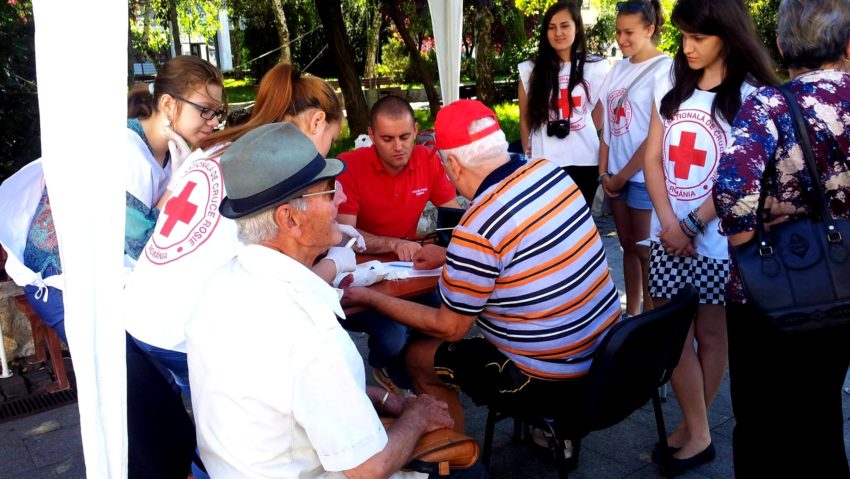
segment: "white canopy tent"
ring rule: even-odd
[[[127,7],[122,2],[33,0],[42,150],[45,177],[49,187],[53,216],[60,242],[60,255],[66,280],[64,294],[66,332],[74,355],[83,445],[88,478],[124,478],[127,474],[127,447],[125,331],[121,308],[125,200],[126,142]],[[435,36],[443,104],[459,99],[462,0],[429,0]]]
[[[66,332],[73,354],[79,401],[80,421],[87,475],[93,478],[124,478],[127,474],[125,330],[120,307],[123,279],[123,243],[124,237],[126,146],[127,78],[127,5],[122,2],[33,0],[42,154],[65,279],[64,299]]]
[[[459,99],[463,6],[462,0],[429,0],[428,3],[431,16],[437,54],[437,58],[443,106]]]

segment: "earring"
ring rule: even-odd
[[[167,118],[166,117],[163,121],[163,126],[166,127],[170,127],[171,123],[171,121]]]
[[[317,130],[315,127],[312,131],[312,135],[316,135],[317,134]]]

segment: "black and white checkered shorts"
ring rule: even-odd
[[[699,304],[725,304],[725,292],[729,266],[729,259],[717,259],[698,255],[697,258],[672,256],[666,252],[659,242],[652,241],[650,251],[649,278],[649,292],[652,297],[671,298],[683,285],[692,284],[699,292]]]

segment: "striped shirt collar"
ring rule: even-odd
[[[511,153],[509,161],[501,165],[490,173],[482,182],[479,186],[473,198],[477,198],[493,185],[497,184],[512,174],[527,163],[523,155],[514,153]]]

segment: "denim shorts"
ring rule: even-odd
[[[619,195],[618,199],[624,200],[630,208],[641,210],[652,210],[653,206],[645,184],[640,182],[632,182],[630,181],[625,184],[623,188],[619,191]]]

